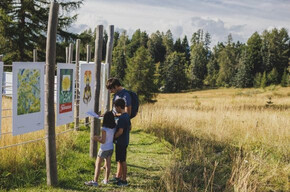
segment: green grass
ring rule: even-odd
[[[19,177],[23,177],[22,183],[17,183],[17,186],[10,186],[8,190],[15,191],[97,191],[154,191],[154,188],[159,185],[160,179],[162,172],[171,159],[170,144],[167,142],[140,130],[132,130],[130,136],[130,144],[128,148],[127,157],[128,174],[127,179],[129,183],[129,187],[121,188],[111,184],[105,186],[101,186],[97,188],[85,186],[84,181],[93,180],[95,160],[89,157],[89,131],[85,128],[83,128],[75,134],[76,138],[66,150],[58,151],[57,157],[58,169],[58,186],[53,188],[46,185],[45,161],[44,165],[37,169],[23,170],[19,176],[14,175],[10,175],[10,178]],[[111,174],[115,173],[116,167],[115,157],[113,154],[112,161],[112,169]],[[99,180],[100,182],[103,178],[103,171]],[[1,186],[0,189],[5,190],[5,186]],[[24,178],[25,174],[29,176]]]

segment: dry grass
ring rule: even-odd
[[[8,172],[12,173],[17,170],[17,168],[29,162],[30,165],[37,165],[39,161],[45,161],[45,140],[35,142],[22,145],[16,146],[4,149],[0,149],[0,177],[1,175],[1,166],[4,170],[8,170]],[[2,122],[0,140],[0,147],[8,146],[32,140],[40,139],[45,137],[45,130],[42,130],[34,132],[16,136],[12,136],[12,118],[8,116],[12,116],[12,99],[7,97],[2,97]],[[75,133],[72,132],[71,133],[63,134],[57,137],[57,148],[66,148],[66,147],[71,139],[71,135]],[[61,126],[56,128],[56,133],[62,132],[62,131],[66,130],[65,126]],[[61,142],[65,140],[67,142]],[[29,121],[29,119],[26,120]]]
[[[290,88],[273,87],[269,87],[265,90],[259,89],[225,89],[209,90],[186,93],[174,94],[160,94],[157,99],[157,103],[142,106],[141,112],[135,120],[135,124],[142,129],[146,129],[170,141],[176,146],[191,148],[186,150],[183,155],[183,161],[189,163],[195,161],[197,163],[210,162],[203,167],[211,165],[211,171],[214,171],[214,161],[221,158],[217,157],[224,152],[224,147],[215,151],[206,151],[210,142],[212,148],[220,148],[216,146],[226,146],[233,150],[228,151],[231,161],[230,176],[227,177],[227,181],[225,186],[216,186],[216,191],[221,187],[225,190],[244,191],[256,191],[285,190],[289,189],[288,180],[290,170],[289,161],[290,152],[289,148],[290,144]],[[198,190],[199,185],[193,187],[197,182],[191,182],[192,189],[183,191]],[[212,186],[208,183],[203,185],[203,191],[207,185],[207,191]],[[266,106],[270,96],[273,104]],[[192,170],[194,176],[199,177],[198,173]],[[172,166],[169,171],[175,170]],[[219,163],[220,167],[225,165]],[[185,184],[184,188],[189,189]]]

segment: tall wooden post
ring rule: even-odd
[[[71,64],[73,60],[73,45],[71,42],[69,45],[69,50],[68,59],[68,63],[70,63]]]
[[[107,43],[106,60],[106,64],[110,65],[108,67],[108,75],[109,73],[108,79],[110,76],[110,74],[112,62],[112,54],[113,48],[114,32],[114,25],[110,25],[109,28],[109,34]],[[106,111],[110,110],[110,93],[108,90],[108,96],[107,100]]]
[[[57,167],[56,151],[55,130],[55,118],[54,95],[54,81],[55,73],[56,51],[56,34],[57,30],[58,16],[59,4],[51,1],[48,23],[47,35],[46,52],[46,100],[47,104],[46,107],[46,111],[47,111],[45,120],[47,125],[46,130],[46,163],[47,181],[47,185],[52,186],[56,186],[58,182]]]
[[[88,64],[91,60],[91,47],[88,43],[87,48],[87,54],[86,61]],[[85,121],[86,126],[89,126],[89,117],[87,117],[86,116]]]
[[[76,45],[76,74],[75,85],[76,93],[75,91],[76,97],[75,95],[76,100],[75,115],[75,129],[78,130],[79,130],[79,105],[80,101],[79,98],[80,100],[79,93],[80,93],[79,88],[79,68],[80,52],[80,41],[82,40],[78,39],[77,38]]]
[[[37,49],[33,49],[33,62],[37,62],[38,58],[37,57]]]
[[[0,61],[2,61],[2,59],[3,55],[0,55]]]
[[[100,75],[101,69],[102,51],[103,39],[103,25],[98,25],[96,31],[95,50],[95,56],[94,60],[96,67],[96,79],[95,100],[94,111],[98,114],[100,114],[99,109],[100,86],[101,79]],[[97,142],[93,140],[93,136],[96,135],[100,135],[100,120],[95,118],[93,118],[90,131],[90,157],[96,157],[97,155]]]
[[[70,62],[69,61],[69,47],[66,47],[65,52],[66,50],[66,63]]]

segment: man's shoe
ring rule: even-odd
[[[121,180],[117,182],[117,185],[122,187],[127,186],[128,186],[128,182],[127,181],[123,181]]]

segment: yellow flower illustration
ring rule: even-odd
[[[70,83],[71,85],[70,79],[70,75],[65,75],[63,76],[62,85],[62,91],[70,91]]]

